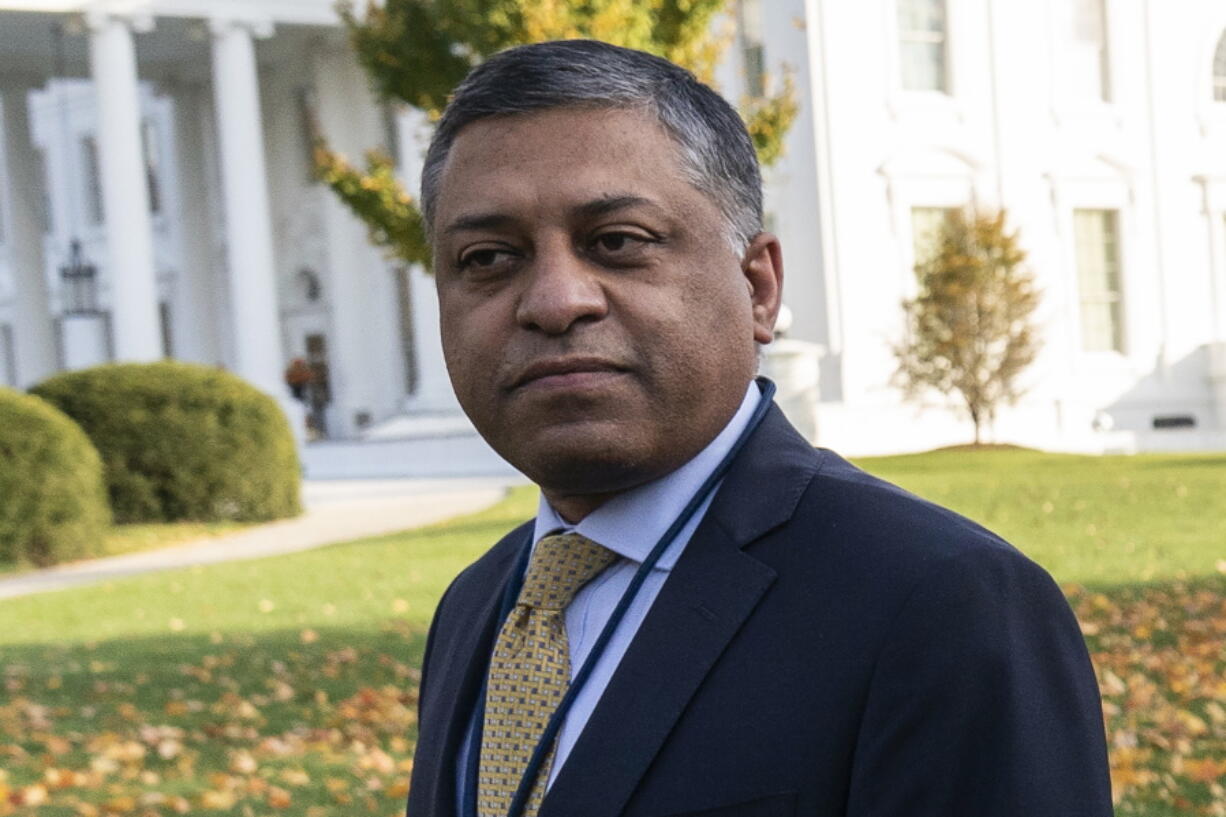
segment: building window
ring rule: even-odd
[[[901,77],[902,87],[906,90],[948,92],[947,47],[947,17],[945,0],[897,0]]]
[[[1215,101],[1226,102],[1226,31],[1224,31],[1219,40],[1215,52],[1213,66],[1213,92]]]
[[[104,223],[105,217],[98,150],[95,138],[91,134],[81,138],[81,149],[83,168],[83,179],[85,186],[86,215],[90,223],[97,225]]]
[[[309,87],[303,87],[298,89],[296,96],[299,131],[302,146],[304,163],[307,181],[312,183],[318,181],[315,159],[315,151],[321,137],[322,133],[318,115],[318,108],[314,89]]]
[[[6,206],[4,192],[9,185],[6,184],[3,167],[6,162],[4,151],[8,146],[3,144],[3,140],[0,140],[0,245],[5,244],[5,208]],[[6,124],[3,117],[3,104],[0,105],[0,136],[5,132]],[[3,103],[4,96],[0,94],[0,103]]]
[[[401,145],[399,127],[399,109],[394,103],[389,103],[382,106],[383,146],[385,151],[394,166],[399,168],[401,161]]]
[[[16,357],[14,343],[14,334],[12,326],[8,324],[0,324],[0,384],[12,387],[17,387]]]
[[[402,265],[395,269],[395,281],[397,294],[399,340],[405,365],[404,376],[405,390],[408,395],[417,394],[420,384],[420,373],[414,338],[415,328],[413,318],[413,308],[412,285],[409,269]]]
[[[41,230],[44,235],[52,233],[54,225],[50,191],[47,182],[47,175],[46,158],[44,152],[40,149],[35,151],[35,158],[33,169],[36,179],[35,183],[40,194],[37,204],[37,214],[39,218]]]
[[[739,0],[738,5],[740,43],[744,65],[747,95],[753,98],[763,98],[766,93],[766,72],[761,0]]]
[[[142,145],[143,157],[150,212],[154,214],[160,213],[162,209],[160,184],[161,162],[160,146],[158,138],[158,131],[153,121],[147,119],[142,122]]]
[[[1074,210],[1074,229],[1080,309],[1082,348],[1090,352],[1124,352],[1118,210]]]
[[[159,325],[163,357],[170,358],[174,357],[173,335],[172,312],[170,304],[165,301],[159,301],[158,305]]]
[[[947,219],[957,211],[953,208],[931,207],[913,207],[911,213],[913,258],[915,266],[925,264],[938,253],[941,230]]]
[[[1105,0],[1076,0],[1071,5],[1071,22],[1069,56],[1070,62],[1068,74],[1062,81],[1067,81],[1072,95],[1080,99],[1111,101],[1111,93]]]

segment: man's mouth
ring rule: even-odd
[[[566,357],[538,361],[525,368],[512,382],[511,389],[532,388],[573,388],[595,385],[612,377],[625,373],[627,369],[603,358],[589,357]]]

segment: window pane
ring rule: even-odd
[[[47,172],[45,155],[41,149],[36,149],[33,170],[35,174],[37,189],[41,192],[37,204],[42,234],[49,234],[53,229],[51,197],[47,182]]]
[[[1218,101],[1226,101],[1226,31],[1224,31],[1218,43],[1215,53],[1213,68],[1214,92],[1214,99]]]
[[[740,40],[746,80],[746,90],[750,97],[759,98],[765,96],[765,52],[762,19],[762,10],[760,0],[740,0],[738,5],[739,15]]]
[[[926,31],[943,35],[945,30],[945,9],[943,0],[898,0],[899,29],[904,32]]]
[[[916,265],[923,264],[933,257],[939,248],[940,231],[946,219],[955,211],[951,208],[927,207],[915,207],[911,209],[912,225],[913,258]]]
[[[313,183],[317,181],[314,154],[317,139],[322,135],[318,119],[315,93],[313,88],[300,88],[297,93],[297,103],[299,119],[299,134],[302,141],[303,158],[307,181]]]
[[[1102,0],[1075,0],[1071,10],[1068,52],[1069,70],[1066,79],[1074,96],[1085,99],[1110,100],[1105,8]]]
[[[0,385],[13,387],[17,386],[16,357],[14,343],[14,334],[12,326],[8,324],[0,324]]]
[[[756,98],[761,98],[765,96],[765,62],[764,45],[760,44],[747,44],[744,50],[744,59],[747,91],[750,96]]]
[[[102,224],[105,219],[100,173],[99,159],[96,141],[93,136],[84,136],[81,141],[81,150],[84,169],[84,176],[87,217],[92,224]]]
[[[0,246],[5,242],[5,226],[3,192],[4,181],[3,176],[0,176]],[[0,104],[0,135],[5,132],[6,126],[3,114],[3,104]],[[0,152],[0,163],[5,162],[7,158]],[[0,103],[4,101],[4,95],[0,93]]]
[[[899,32],[901,83],[905,90],[933,90],[943,92],[947,91],[946,58],[947,30],[944,0],[897,0]]]
[[[747,41],[760,43],[763,39],[762,22],[762,7],[761,0],[740,0],[739,4],[741,36]]]
[[[927,90],[944,92],[946,90],[944,56],[944,46],[940,43],[902,43],[902,86],[908,90]]]
[[[1079,290],[1082,343],[1085,351],[1123,351],[1121,276],[1118,230],[1118,212],[1111,210],[1074,210],[1075,249]]]
[[[1074,6],[1073,33],[1075,41],[1091,44],[1097,44],[1103,42],[1104,28],[1103,22],[1104,16],[1104,11],[1101,0],[1077,0]]]
[[[156,214],[161,212],[161,190],[160,183],[161,161],[158,139],[158,133],[154,122],[147,119],[142,121],[142,148],[150,212]]]

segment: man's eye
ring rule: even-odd
[[[653,241],[650,237],[627,232],[609,232],[597,236],[593,243],[595,250],[606,253],[622,253],[626,251],[633,251]]]
[[[494,248],[480,248],[462,254],[458,260],[458,265],[460,269],[489,267],[501,260],[503,256],[508,255],[507,251]]]

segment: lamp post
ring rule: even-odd
[[[59,267],[59,273],[63,285],[64,307],[63,314],[73,316],[97,316],[101,314],[98,307],[97,276],[97,268],[85,258],[80,240],[73,238],[68,262]]]

